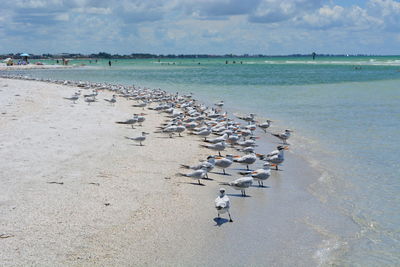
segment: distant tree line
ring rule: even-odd
[[[220,55],[200,54],[184,54],[174,55],[176,54],[159,55],[147,53],[134,53],[127,55],[112,54],[104,52],[100,52],[96,54],[91,54],[87,55],[79,53],[69,53],[53,54],[47,53],[40,55],[30,54],[30,59],[58,59],[62,58],[89,59],[147,59],[152,58],[156,59],[171,58],[246,58],[279,57],[311,57],[314,55],[312,53],[308,54],[301,54],[279,55],[270,55],[256,54],[252,55],[248,54],[239,55],[229,54]],[[15,59],[19,59],[21,53],[12,53],[0,55],[0,59],[2,59],[10,57]],[[350,56],[345,54],[316,54],[317,57],[327,57]],[[375,55],[356,54],[358,55],[349,55],[352,56],[377,56]]]

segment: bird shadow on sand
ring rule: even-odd
[[[140,146],[138,147],[143,146],[145,145],[135,144],[128,144],[131,146]]]
[[[214,225],[216,226],[220,226],[224,224],[225,223],[229,222],[229,220],[224,218],[216,217],[213,219],[216,224]]]
[[[177,183],[183,184],[187,184],[199,186],[205,186],[205,184],[201,184],[193,182],[179,182]]]
[[[223,172],[208,172],[210,173],[218,175],[229,176],[233,176],[231,174],[227,173],[224,174]]]
[[[244,196],[241,194],[226,194],[226,195],[234,197],[242,197],[246,198],[247,197],[252,197],[250,195],[246,195]]]
[[[264,186],[266,185],[262,186],[256,185],[252,185],[249,187],[258,188],[262,188],[266,189],[267,188],[272,188],[269,186]]]
[[[174,139],[174,137],[164,136],[159,136],[154,138],[165,139]]]

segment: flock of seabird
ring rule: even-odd
[[[204,185],[201,181],[205,179],[209,179],[208,174],[215,168],[222,170],[222,173],[213,172],[213,174],[228,175],[227,169],[236,163],[244,167],[237,172],[241,177],[228,182],[220,182],[219,185],[225,185],[240,191],[242,196],[246,196],[246,190],[256,181],[260,187],[264,187],[264,181],[271,177],[271,167],[277,170],[284,161],[284,151],[288,149],[287,141],[291,135],[292,130],[286,130],[282,133],[271,133],[266,130],[271,126],[271,119],[259,124],[256,119],[256,115],[252,113],[243,116],[233,115],[243,123],[236,121],[223,111],[224,101],[220,101],[212,107],[208,107],[194,99],[192,94],[169,93],[160,89],[151,89],[132,86],[77,81],[42,79],[19,75],[2,75],[3,78],[8,78],[41,81],[77,87],[80,89],[69,97],[64,98],[76,104],[82,94],[81,88],[92,92],[81,96],[88,105],[97,101],[99,91],[106,90],[114,92],[112,98],[103,100],[114,106],[117,101],[117,96],[123,98],[135,101],[132,106],[164,113],[167,119],[154,133],[165,134],[171,138],[177,135],[181,137],[183,132],[196,136],[203,142],[200,146],[210,150],[210,155],[199,163],[192,166],[182,164],[180,167],[188,171],[180,172],[176,175],[187,177],[194,180],[200,185]],[[260,138],[254,135],[257,127],[267,134],[277,137],[283,143],[278,145],[276,150],[266,154],[255,153],[256,140]],[[224,188],[219,189],[220,194],[215,200],[215,206],[219,219],[221,214],[228,213],[230,221],[232,221],[230,213],[230,201]],[[145,120],[145,113],[133,114],[133,117],[123,121],[116,121],[117,124],[130,125],[133,129],[136,124],[141,125]],[[137,142],[142,146],[148,133],[142,132],[140,136],[124,138]],[[229,154],[224,155],[220,154],[228,148],[234,149],[244,154],[240,156]],[[252,171],[251,166],[258,161],[264,162],[261,168]]]

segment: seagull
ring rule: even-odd
[[[288,129],[283,132],[285,133],[280,133],[276,134],[272,133],[272,135],[278,138],[282,141],[283,141],[284,144],[289,144],[285,141],[291,136],[291,132],[294,132]]]
[[[266,133],[266,129],[270,127],[271,126],[271,122],[273,121],[269,120],[266,120],[266,122],[258,124],[257,126],[260,128]]]
[[[146,137],[146,135],[150,135],[148,134],[150,133],[142,132],[141,136],[132,138],[133,137],[127,137],[125,136],[126,139],[132,140],[140,143],[140,146],[142,146],[142,142],[145,141]]]
[[[246,196],[245,189],[250,187],[251,186],[253,182],[253,178],[249,176],[250,177],[245,177],[239,178],[233,181],[226,183],[221,183],[221,184],[230,186],[237,190],[241,190],[241,192],[242,196]]]
[[[178,173],[178,175],[182,176],[187,177],[198,180],[199,185],[203,185],[200,181],[200,179],[202,179],[206,176],[207,172],[206,167],[201,167],[203,168],[199,169],[187,174],[182,173]]]
[[[225,150],[226,146],[225,142],[219,142],[219,143],[207,145],[201,145],[199,146],[203,147],[213,150],[218,151],[219,155],[220,156],[221,156],[220,151],[221,151]]]
[[[224,188],[220,188],[220,194],[215,200],[215,207],[217,211],[218,215],[218,218],[220,218],[220,214],[223,214],[227,212],[229,216],[229,222],[233,222],[233,220],[231,218],[230,211],[229,213],[230,203],[229,196],[225,195],[225,190]]]
[[[254,164],[257,158],[255,154],[253,153],[241,157],[239,156],[234,156],[234,162],[236,162],[247,166],[247,170],[249,170],[249,165]]]

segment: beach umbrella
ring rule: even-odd
[[[30,55],[26,53],[23,53],[19,55],[22,57],[29,57]]]

